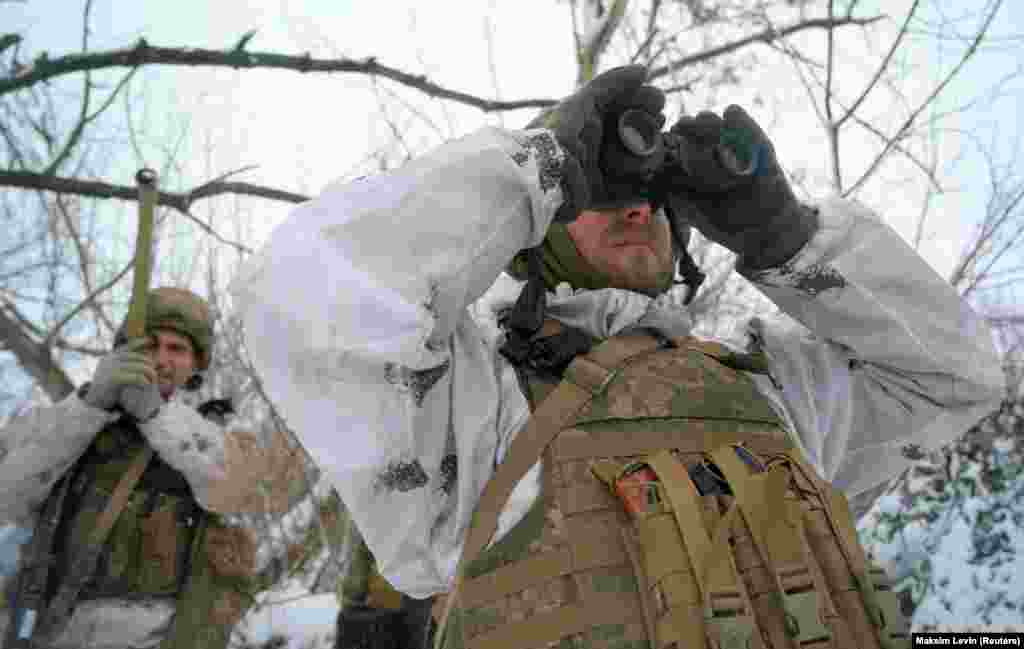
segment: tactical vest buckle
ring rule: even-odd
[[[712,617],[705,620],[707,632],[717,639],[717,646],[723,649],[751,649],[753,645],[753,638],[756,632],[756,626],[753,616],[747,615],[739,615],[727,617]]]
[[[831,632],[821,619],[821,602],[817,591],[810,590],[805,592],[780,595],[782,599],[781,605],[785,615],[785,628],[788,635],[800,643],[831,639]]]

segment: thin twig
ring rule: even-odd
[[[119,271],[115,276],[88,295],[84,299],[57,322],[50,330],[41,344],[45,348],[49,348],[52,340],[66,324],[82,310],[85,306],[95,306],[94,300],[97,296],[113,287],[117,282],[121,280],[134,265],[134,260]]]
[[[92,84],[90,71],[86,71],[84,77],[82,98],[79,118],[68,137],[64,147],[43,172],[48,175],[54,173],[67,158],[79,141],[84,131],[87,122],[91,97]],[[88,53],[89,19],[92,6],[92,0],[86,0],[83,12],[83,22],[82,51],[83,55]]]
[[[891,60],[907,32],[911,20],[918,8],[920,0],[914,0],[905,20],[891,46],[889,50],[884,57],[874,75],[862,92],[836,124],[837,128],[841,127],[859,108],[861,104],[865,100],[889,66]]]
[[[837,193],[841,191],[843,185],[840,161],[840,139],[839,128],[835,121],[832,108],[833,96],[833,83],[835,48],[835,28],[831,27],[827,29],[826,79],[824,93],[824,101],[825,125],[829,143],[832,172],[832,183]],[[828,17],[829,21],[834,21],[834,0],[828,0]]]
[[[92,292],[93,288],[90,271],[93,261],[81,239],[81,234],[75,225],[64,202],[63,196],[58,194],[55,198],[55,202],[62,215],[65,227],[67,227],[78,255],[82,281],[87,291]],[[115,328],[104,312],[92,303],[93,311],[97,317],[111,332]]]
[[[988,30],[1003,1],[998,0],[994,8],[986,18],[983,24],[965,53],[955,67],[916,109],[911,114],[861,176],[843,195],[846,196],[856,192],[874,173],[896,143],[905,133],[925,108],[930,105],[960,71],[967,62],[976,52],[978,47]]]
[[[865,26],[881,20],[885,16],[876,16],[869,18],[845,18],[835,19],[831,21],[827,19],[813,19],[799,22],[781,29],[770,28],[749,36],[679,59],[668,65],[652,70],[648,79],[653,80],[677,70],[713,59],[723,55],[737,51],[747,46],[759,43],[769,43],[796,33],[812,29],[828,29],[844,26]]]

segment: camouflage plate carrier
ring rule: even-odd
[[[668,339],[639,334],[617,336],[574,358],[557,384],[519,368],[533,411],[530,423],[517,437],[483,493],[470,529],[452,594],[439,596],[433,611],[440,628],[435,646],[462,649],[604,648],[609,649],[890,649],[909,646],[906,622],[882,572],[870,565],[860,545],[844,495],[816,475],[790,440],[778,415],[741,370],[768,373],[763,354],[736,354],[719,345],[690,338]],[[542,496],[516,527],[486,551],[507,496],[538,458],[543,458]],[[549,320],[537,338],[557,333],[561,325]]]
[[[201,509],[183,475],[155,456],[149,463],[110,532],[91,578],[79,594],[79,601],[95,598],[163,599],[176,600],[176,615],[161,648],[219,649],[227,646],[232,630],[251,603],[255,586],[255,544],[247,530],[227,525],[221,517]],[[69,483],[54,547],[56,563],[48,579],[47,595],[50,600],[57,591],[111,497],[111,493],[146,440],[130,417],[122,417],[104,428],[66,479]],[[219,400],[204,403],[198,411],[215,422],[231,411],[229,402]]]

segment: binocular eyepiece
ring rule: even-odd
[[[665,153],[667,163],[679,165],[686,173],[692,173],[688,163],[690,157],[686,152],[690,145],[684,137],[669,133],[662,133],[654,115],[638,109],[627,109],[620,114],[617,121],[617,135],[622,145],[629,153],[642,158],[647,158]],[[733,129],[724,129],[714,152],[718,163],[730,173],[738,177],[751,176],[757,172],[760,160],[761,146],[756,144],[752,149],[747,149],[747,155],[740,155],[740,143],[749,139]]]
[[[645,111],[630,109],[621,113],[618,118],[617,133],[622,144],[632,154],[641,157],[650,157],[658,152],[659,147],[663,147],[662,136],[659,126],[653,115]]]

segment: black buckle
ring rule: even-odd
[[[534,340],[529,343],[529,350],[525,360],[528,367],[543,375],[561,380],[570,363],[578,356],[589,352],[593,345],[594,339],[581,330],[568,327],[564,327],[560,332],[552,336]]]

